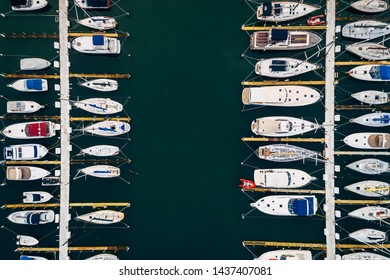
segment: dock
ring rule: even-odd
[[[261,246],[266,247],[270,246],[274,247],[293,248],[301,248],[312,249],[327,250],[327,244],[319,243],[313,243],[291,242],[285,242],[263,241],[243,241],[243,246]],[[364,243],[358,244],[341,244],[339,243],[335,245],[335,249],[348,249],[352,250],[375,249],[390,249],[390,244],[362,244]]]
[[[117,251],[121,250],[124,251],[128,251],[130,247],[126,246],[81,246],[79,247],[68,247],[68,251],[70,252],[75,251]],[[51,247],[20,247],[15,250],[18,252],[41,252],[52,253],[59,252],[59,248]]]
[[[85,202],[83,203],[69,203],[70,208],[71,207],[87,207],[98,208],[117,207],[129,207],[131,203],[127,202]],[[60,207],[60,203],[38,203],[40,204],[34,203],[29,204],[23,203],[24,204],[17,203],[19,204],[5,204],[0,208],[5,209],[25,209],[52,208]]]
[[[325,85],[325,81],[288,81],[290,80],[282,81],[274,80],[270,80],[268,81],[243,81],[242,84],[244,86],[268,86],[287,85],[301,85],[305,86],[314,85]]]
[[[312,143],[323,143],[325,142],[325,138],[303,138],[283,137],[270,137],[272,138],[264,137],[244,137],[240,139],[245,142],[293,142]]]
[[[93,74],[78,73],[80,74],[73,73],[69,73],[68,77],[71,78],[81,78],[86,79],[91,78],[98,79],[96,78],[109,79],[126,79],[131,77],[131,75],[127,73],[123,74],[109,74],[105,73],[101,74]],[[56,74],[22,74],[8,73],[4,73],[0,75],[4,77],[4,78],[23,79],[30,79],[34,78],[45,79],[60,79],[62,75]]]
[[[311,26],[307,25],[299,26],[256,26],[247,26],[243,25],[241,28],[241,30],[246,31],[267,31],[272,29],[289,30],[326,30],[327,28],[328,27],[324,25],[322,26]]]

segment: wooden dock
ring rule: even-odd
[[[304,138],[276,137],[270,137],[272,138],[264,137],[244,137],[240,139],[245,142],[293,142],[312,143],[323,143],[325,142],[325,138]]]
[[[325,81],[288,81],[270,80],[268,81],[246,81],[242,82],[242,85],[245,86],[268,86],[287,85],[307,85],[305,86],[314,85],[325,85]]]
[[[102,73],[103,74],[88,73],[90,74],[82,73],[69,73],[69,77],[72,78],[81,78],[85,79],[92,78],[96,79],[100,78],[105,79],[126,79],[131,77],[131,75],[127,73],[121,74],[116,73],[112,74]],[[18,74],[8,73],[4,73],[0,75],[4,77],[4,78],[21,79],[30,79],[34,78],[45,79],[60,79],[60,75],[58,74]]]
[[[129,207],[131,203],[127,202],[85,202],[83,203],[69,203],[70,208],[71,207],[87,207],[98,208],[117,207]],[[5,204],[0,208],[5,209],[29,209],[50,208],[55,208],[60,207],[60,203],[38,203],[40,204],[34,203],[28,204],[24,203],[22,204],[18,203],[20,204]]]

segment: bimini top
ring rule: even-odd
[[[288,204],[288,208],[290,213],[295,214],[299,216],[306,216],[313,215],[315,214],[314,203],[313,198],[308,196],[309,197],[301,198],[295,198],[290,200]]]
[[[93,41],[93,45],[96,46],[103,46],[104,44],[104,36],[102,35],[93,35],[92,37]]]
[[[271,34],[271,41],[275,42],[276,41],[286,41],[288,38],[288,30],[286,30],[272,29]]]
[[[100,8],[110,7],[111,1],[112,0],[86,0],[87,4],[87,6],[91,7]]]
[[[41,89],[43,89],[42,84],[42,80],[40,79],[29,79],[26,81],[26,85],[27,89],[43,90]]]
[[[272,60],[271,65],[270,67],[272,72],[276,72],[287,71],[288,64],[287,61],[283,60]]]
[[[48,129],[49,129],[46,122],[40,122],[36,123],[26,124],[26,133],[27,135],[32,137],[41,136],[48,136]]]

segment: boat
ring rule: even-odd
[[[90,113],[103,115],[114,114],[121,112],[123,109],[123,105],[118,102],[115,101],[108,98],[91,98],[83,100],[74,102],[73,101],[73,105]]]
[[[97,135],[104,136],[116,136],[121,135],[130,131],[130,126],[128,123],[120,121],[102,121],[93,124],[82,129],[86,132]]]
[[[97,211],[78,216],[74,218],[77,221],[81,221],[89,223],[98,224],[110,224],[117,223],[123,220],[124,216],[124,213],[118,211],[112,210],[100,210],[98,211]]]
[[[322,15],[311,16],[313,17],[308,18],[307,23],[308,25],[313,26],[325,25],[326,21],[325,15],[321,14]]]
[[[390,65],[362,65],[352,68],[348,73],[351,77],[362,80],[366,81],[379,82],[383,82],[390,81]]]
[[[111,6],[111,0],[74,0],[75,5],[83,9],[109,9]]]
[[[83,155],[87,154],[93,156],[103,157],[112,156],[119,154],[119,147],[115,146],[107,145],[97,145],[95,146],[91,146],[87,148],[81,149],[80,153],[77,155]]]
[[[45,0],[11,0],[11,4],[13,12],[14,11],[33,11],[41,9],[47,6],[48,4],[49,3]]]
[[[369,13],[379,13],[388,10],[389,6],[389,4],[387,0],[358,0],[360,1],[353,2],[350,6],[355,9],[362,12]]]
[[[254,260],[312,260],[312,255],[310,251],[306,250],[275,250],[273,251],[269,251],[261,255],[257,258]]]
[[[370,40],[379,37],[384,36],[390,33],[390,25],[387,23],[378,21],[370,20],[364,20],[346,24],[342,29],[342,36],[349,38],[364,40]]]
[[[369,43],[358,43],[350,45],[346,45],[346,50],[362,58],[369,60],[386,60],[390,59],[390,48],[388,48],[383,45],[375,43],[371,43],[367,42]]]
[[[285,137],[297,135],[316,130],[321,127],[320,125],[312,122],[297,118],[292,117],[278,116],[272,116],[268,117],[258,118],[251,123],[251,129],[254,134],[259,135],[270,137]]]
[[[255,188],[256,186],[255,182],[253,182],[253,181],[241,178],[240,181],[239,187],[246,189],[247,188]]]
[[[390,258],[377,254],[368,252],[358,252],[354,253],[348,254],[342,256],[342,260],[389,260]]]
[[[74,49],[79,52],[87,54],[119,54],[121,50],[121,44],[120,40],[116,39],[117,38],[106,37],[102,35],[95,35],[91,36],[87,36],[77,37],[73,40],[71,44]]]
[[[350,119],[350,123],[355,123],[366,126],[373,127],[382,127],[389,126],[390,124],[390,113],[375,112],[375,113],[366,114],[359,117]]]
[[[16,236],[17,242],[16,240],[16,245],[21,246],[34,246],[38,244],[40,242],[37,239],[31,236],[23,235],[18,235]]]
[[[21,144],[19,145],[15,145],[5,146],[3,149],[3,156],[5,160],[9,160],[13,161],[15,160],[19,161],[30,160],[37,160],[42,158],[48,153],[48,149],[42,145],[38,144]]]
[[[26,92],[44,92],[48,90],[48,84],[46,79],[19,79],[10,84],[6,85],[9,87],[19,91]]]
[[[7,180],[16,181],[28,181],[40,179],[50,174],[50,172],[44,169],[38,167],[28,166],[7,166],[6,173],[6,178]]]
[[[297,50],[308,49],[320,43],[322,39],[319,35],[313,32],[296,30],[272,29],[268,31],[258,31],[253,33],[250,37],[250,49],[253,50]]]
[[[112,166],[108,165],[95,165],[87,167],[86,167],[79,170],[81,172],[87,175],[100,178],[111,178],[120,176],[120,169],[117,167]]]
[[[50,65],[51,67],[51,62],[41,58],[25,58],[20,60],[20,70],[33,70],[31,71],[42,70],[48,68]]]
[[[390,209],[378,206],[366,206],[353,211],[349,213],[347,215],[356,218],[358,218],[370,221],[377,221],[385,219],[390,218]]]
[[[255,202],[250,204],[252,207],[256,208],[260,211],[267,214],[281,216],[311,216],[315,214],[317,210],[318,206],[316,197],[312,195],[273,195],[264,197]]]
[[[257,9],[257,19],[262,21],[277,22],[283,22],[293,20],[302,17],[311,13],[319,9],[321,7],[312,5],[305,4],[301,2],[287,1],[264,1]]]
[[[284,58],[280,58],[262,59],[256,63],[255,68],[255,73],[258,75],[275,78],[286,78],[296,76],[308,72],[321,68],[320,64],[315,64],[304,61],[297,59],[285,57]]]
[[[368,228],[358,230],[349,234],[349,237],[363,243],[370,243],[368,244],[374,243],[378,243],[387,241],[387,233],[382,231],[377,230]]]
[[[11,222],[19,224],[32,225],[37,225],[50,223],[54,221],[55,215],[53,210],[27,210],[23,211],[19,211],[12,213],[7,217]]]
[[[299,147],[287,144],[273,144],[259,147],[255,152],[259,158],[276,162],[288,162],[302,160],[309,157],[313,158],[318,156],[317,152],[312,151]]]
[[[61,178],[56,176],[48,176],[43,178],[42,177],[42,181],[41,185],[44,186],[59,186],[61,183]]]
[[[11,113],[22,114],[32,113],[36,112],[41,109],[45,107],[44,106],[39,104],[39,103],[32,101],[8,101],[6,106],[7,110],[7,113]]]
[[[117,23],[115,19],[115,18],[104,16],[92,16],[94,17],[85,18],[77,21],[77,23],[78,23],[89,28],[99,30],[108,30],[113,29],[116,27]]]
[[[385,182],[372,180],[364,180],[366,181],[362,181],[349,185],[345,186],[344,189],[364,196],[371,197],[379,197],[386,196],[390,194],[390,184]]]
[[[84,260],[118,260],[118,257],[116,255],[112,254],[103,253],[101,254],[100,254],[90,257]]]
[[[78,84],[81,86],[82,86],[98,91],[107,92],[114,91],[118,90],[118,83],[116,80],[108,79],[94,79],[96,80],[91,80]]]
[[[388,92],[379,91],[373,90],[368,90],[359,92],[350,95],[352,97],[363,103],[366,103],[370,105],[377,105],[384,104],[390,101],[390,93]]]
[[[280,168],[278,169],[258,169],[254,170],[254,182],[256,186],[267,188],[299,188],[304,186],[310,183],[312,181],[317,179],[311,176],[304,171],[296,169],[284,169]]]
[[[47,260],[46,258],[37,256],[23,255],[21,255],[20,258],[20,260]]]
[[[19,123],[10,125],[3,129],[2,134],[8,138],[19,139],[30,139],[49,138],[55,136],[55,123],[48,121],[37,121],[33,122]]]
[[[346,167],[358,172],[365,174],[373,175],[377,175],[382,173],[385,172],[389,172],[389,163],[373,158],[369,158],[365,159],[359,160],[347,165]]]
[[[43,203],[49,201],[53,196],[49,193],[41,191],[33,191],[29,192],[23,192],[23,203]]]
[[[386,149],[390,148],[390,134],[388,133],[374,133],[365,132],[361,133],[354,133],[349,135],[343,139],[344,143],[351,147],[359,149]]]
[[[264,106],[287,107],[292,107],[305,106],[313,104],[319,101],[322,97],[321,93],[315,89],[310,87],[302,86],[265,86],[263,87],[258,87],[244,88],[242,92],[242,100],[243,104],[248,105],[260,105]]]

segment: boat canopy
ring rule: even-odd
[[[11,6],[25,6],[27,4],[27,0],[11,0]]]
[[[271,71],[273,72],[282,71],[286,71],[287,69],[288,64],[287,61],[283,60],[272,60],[270,67]]]
[[[26,125],[26,133],[27,135],[32,137],[43,136],[48,136],[48,126],[46,122],[37,122],[39,123],[34,123]]]
[[[314,214],[313,203],[313,198],[309,197],[305,197],[303,200],[303,198],[299,198],[291,199],[289,202],[289,209],[290,213],[295,214],[299,216],[307,216],[312,215]]]
[[[389,80],[390,78],[390,66],[385,65],[381,65],[379,66],[380,72],[380,78],[383,80]]]
[[[271,40],[274,41],[283,41],[287,40],[288,36],[288,30],[284,30],[272,29],[271,34]]]
[[[272,12],[272,2],[266,1],[268,2],[264,2],[263,4],[262,11],[263,16],[271,16]]]
[[[111,0],[86,0],[87,4],[87,6],[91,7],[98,8],[110,7],[111,3],[110,4]]]
[[[27,223],[33,225],[38,225],[40,222],[40,218],[41,214],[39,213],[30,213],[29,215],[28,213],[27,219]]]
[[[104,36],[102,35],[93,35],[93,45],[97,46],[101,46],[104,45]]]
[[[29,79],[26,81],[26,85],[27,89],[43,90],[42,89],[42,80],[40,79]]]

